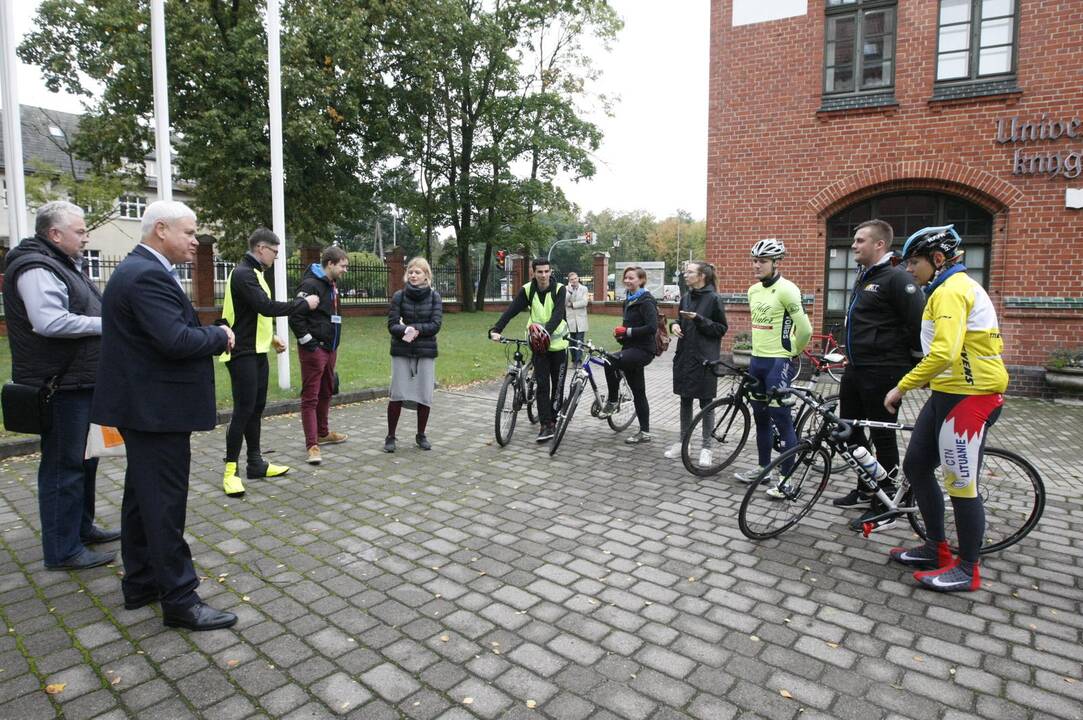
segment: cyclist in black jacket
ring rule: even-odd
[[[220,322],[231,327],[237,339],[232,351],[219,356],[229,370],[233,401],[233,412],[226,436],[226,451],[223,490],[230,497],[244,496],[245,490],[237,469],[242,441],[247,444],[247,461],[246,474],[249,479],[280,476],[289,471],[287,466],[271,464],[262,459],[260,444],[262,414],[266,403],[269,367],[268,356],[272,348],[278,353],[284,352],[286,345],[274,332],[271,317],[307,313],[317,306],[317,297],[296,298],[283,302],[273,301],[263,272],[272,265],[279,252],[280,240],[274,232],[266,228],[258,228],[248,239],[249,250],[229,275],[223,306],[223,318]]]
[[[622,278],[627,294],[624,305],[622,325],[614,329],[614,336],[624,349],[615,354],[615,364],[623,372],[632,393],[640,431],[624,440],[628,445],[651,442],[649,408],[646,393],[644,369],[655,358],[655,340],[658,328],[658,312],[656,300],[645,287],[647,279],[646,271],[639,267],[632,266],[625,269]],[[611,366],[607,364],[605,368],[609,399],[598,416],[606,417],[616,412],[616,401],[619,390],[619,381]]]
[[[874,219],[860,224],[856,229],[852,249],[859,271],[846,317],[845,343],[848,357],[840,388],[840,415],[845,418],[897,422],[897,413],[888,413],[880,398],[893,388],[921,357],[920,335],[924,296],[909,273],[895,265],[892,251],[893,229],[886,221]],[[878,461],[893,479],[897,475],[899,462],[896,434],[894,430],[870,428],[869,433]],[[832,502],[839,507],[858,507],[868,504],[870,499],[859,486]],[[875,500],[870,510],[850,523],[850,528],[860,531],[865,517],[880,513]],[[852,442],[868,445],[862,428],[855,428]],[[894,524],[890,521],[875,528],[881,530]]]

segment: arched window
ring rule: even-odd
[[[984,286],[988,285],[990,250],[992,236],[993,216],[983,208],[954,196],[932,193],[913,192],[885,194],[860,202],[831,217],[827,223],[827,246],[825,292],[826,296],[825,323],[827,327],[841,321],[845,314],[857,273],[850,248],[856,227],[862,222],[874,218],[885,220],[892,225],[895,235],[895,250],[900,252],[903,242],[914,232],[928,226],[954,224],[962,239],[968,274]]]

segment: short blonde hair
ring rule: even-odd
[[[427,280],[427,284],[431,286],[433,281],[433,274],[430,266],[427,260],[423,257],[418,256],[412,259],[407,263],[403,277],[404,283],[409,284],[407,277],[410,270],[414,268],[418,268],[422,270]]]

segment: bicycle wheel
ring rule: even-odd
[[[1033,529],[1041,517],[1045,503],[1045,487],[1040,475],[1031,463],[1016,453],[987,446],[984,450],[978,485],[985,512],[986,526],[980,553],[985,554],[1002,550],[1018,542]],[[945,494],[945,535],[950,541],[958,537],[953,513],[950,509],[950,502]],[[926,539],[925,530],[920,513],[915,512],[908,515],[912,528],[922,539]],[[912,488],[907,496],[907,505],[912,501]],[[938,470],[937,482],[943,487],[941,474]],[[957,552],[957,546],[952,544],[953,552]]]
[[[501,447],[505,446],[510,442],[515,427],[519,403],[517,377],[510,372],[505,377],[499,392],[496,409],[495,422],[495,434],[497,442]]]
[[[805,439],[811,440],[820,430],[823,424],[824,417],[806,405],[795,426],[796,435],[798,440]],[[823,397],[818,406],[832,412],[838,411],[839,395],[835,394]]]
[[[528,419],[531,424],[536,424],[538,421],[536,391],[536,382],[533,363],[532,361],[525,366],[525,380],[526,396],[525,401]]]
[[[761,474],[759,478],[766,478],[774,474],[781,476],[781,467],[788,461],[794,461],[793,469],[786,481],[786,497],[778,500],[764,493],[768,486],[758,481],[749,485],[741,505],[738,517],[741,532],[750,539],[763,540],[779,535],[798,523],[810,510],[825,489],[830,475],[831,457],[823,446],[803,441],[790,450],[775,458]]]
[[[715,475],[733,462],[743,449],[749,436],[751,424],[748,407],[742,403],[738,403],[735,396],[727,396],[715,400],[694,415],[687,432],[682,438],[682,461],[688,472],[701,477]],[[704,439],[704,423],[709,423],[708,436]]]
[[[619,410],[607,419],[609,426],[616,432],[620,432],[628,428],[636,416],[634,405],[634,400],[630,388],[622,374],[620,382],[618,400]]]
[[[844,362],[827,364],[825,368],[829,376],[837,383],[841,383],[841,378],[846,365],[845,359]]]
[[[553,437],[550,442],[549,455],[553,456],[561,443],[573,416],[583,390],[583,382],[579,381],[574,381],[569,391],[569,396],[558,414],[555,432]]]
[[[790,377],[791,381],[799,379],[803,370],[804,358],[804,353],[800,353],[791,360],[791,364],[792,372]]]

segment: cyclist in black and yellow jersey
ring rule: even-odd
[[[890,558],[906,566],[926,569],[914,574],[922,585],[941,592],[970,591],[980,588],[979,554],[985,527],[985,514],[978,482],[986,431],[999,418],[1009,378],[1001,356],[1003,344],[994,307],[984,288],[966,275],[962,260],[961,239],[952,225],[925,228],[913,234],[903,247],[903,260],[927,296],[922,322],[923,360],[888,392],[883,403],[889,411],[897,407],[905,393],[928,384],[932,391],[916,422],[902,467],[910,482],[926,528],[926,544],[912,549],[897,548],[890,550]],[[943,495],[936,483],[935,470],[939,465],[953,507],[958,533],[959,558],[954,560],[945,536]]]
[[[552,282],[550,261],[544,257],[532,260],[533,279],[519,290],[511,304],[489,331],[490,339],[499,341],[502,332],[509,322],[522,311],[529,309],[527,333],[532,351],[537,391],[538,414],[541,427],[536,442],[548,441],[555,433],[555,409],[561,404],[567,364],[568,330],[565,318],[566,308],[566,293],[563,284]]]

